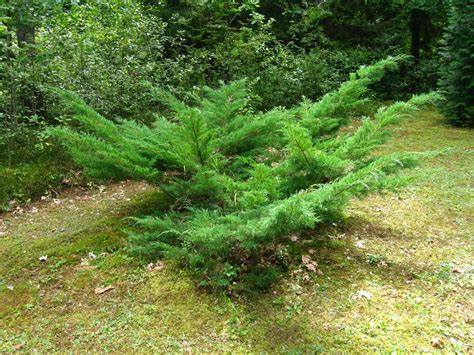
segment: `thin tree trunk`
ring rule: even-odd
[[[422,14],[422,10],[418,9],[413,9],[410,13],[410,21],[411,43],[411,54],[413,57],[416,64],[420,63],[419,62],[420,56],[420,36],[421,28]]]
[[[27,45],[31,44],[35,44],[35,33],[36,35],[35,27],[32,25],[23,23],[19,23],[17,27],[17,32],[16,30],[18,44],[20,48],[24,48]]]

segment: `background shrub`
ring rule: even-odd
[[[442,106],[443,110],[450,122],[457,125],[470,126],[474,126],[474,31],[473,25],[474,19],[474,5],[471,1],[455,0],[451,9],[449,20],[449,24],[443,39],[441,78],[439,82],[439,86],[447,100]]]

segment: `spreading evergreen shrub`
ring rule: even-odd
[[[443,105],[443,110],[447,117],[453,124],[467,126],[474,126],[474,16],[474,3],[469,0],[453,0],[449,18],[449,24],[443,39],[442,62],[439,85],[447,101]]]
[[[386,127],[415,112],[418,107],[432,102],[438,97],[434,94],[414,96],[411,100],[380,108],[373,117],[363,117],[357,129],[341,131],[355,117],[362,116],[368,100],[364,97],[370,84],[381,79],[386,71],[397,68],[397,59],[381,60],[373,66],[363,67],[336,91],[328,94],[316,103],[306,101],[291,109],[276,109],[263,113],[253,113],[247,102],[246,83],[243,79],[223,86],[216,90],[206,89],[189,104],[181,102],[168,92],[155,88],[151,94],[169,108],[164,116],[158,115],[152,128],[133,121],[113,122],[101,116],[71,92],[61,94],[74,113],[75,128],[54,127],[51,132],[65,142],[76,162],[83,166],[87,173],[96,178],[124,178],[143,179],[160,187],[170,200],[170,209],[145,218],[136,218],[137,230],[130,237],[132,251],[155,258],[164,257],[188,266],[198,277],[201,284],[217,288],[242,287],[264,288],[278,275],[279,263],[265,261],[260,257],[276,244],[285,244],[289,234],[334,221],[351,199],[377,190],[399,186],[405,180],[396,174],[401,169],[413,166],[417,158],[412,153],[375,157],[369,154],[387,138]]]

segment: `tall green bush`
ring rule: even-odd
[[[370,84],[382,78],[384,72],[397,66],[396,59],[387,59],[369,67],[363,67],[336,91],[326,95],[316,103],[305,101],[291,110],[277,109],[254,115],[248,108],[245,81],[237,81],[216,90],[206,89],[202,96],[195,96],[193,105],[185,104],[166,91],[154,88],[153,95],[169,108],[167,117],[157,116],[153,127],[147,127],[132,121],[112,122],[98,114],[75,95],[66,92],[61,95],[74,113],[77,129],[58,127],[50,132],[65,142],[75,160],[92,176],[100,178],[126,178],[143,179],[159,186],[170,199],[170,208],[156,216],[136,219],[140,232],[131,233],[132,251],[153,257],[163,256],[188,266],[196,273],[202,285],[226,289],[235,283],[240,286],[265,287],[276,274],[273,266],[261,262],[261,253],[274,245],[286,242],[288,234],[333,221],[352,197],[400,185],[404,181],[394,173],[413,164],[416,158],[411,154],[371,157],[369,153],[386,139],[386,127],[413,113],[419,106],[435,101],[436,95],[415,96],[411,100],[380,108],[373,118],[363,117],[360,127],[352,133],[340,133],[340,129],[361,113],[367,102],[364,97]]]
[[[451,123],[458,125],[469,126],[474,126],[474,14],[474,2],[467,0],[453,0],[449,18],[449,24],[443,39],[442,62],[439,85],[447,101],[443,105],[443,110]]]

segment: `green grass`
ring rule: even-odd
[[[36,203],[15,214],[0,215],[0,351],[61,351],[70,350],[93,351],[251,351],[317,352],[334,351],[433,351],[432,339],[441,338],[444,351],[472,352],[472,323],[474,318],[473,205],[472,173],[474,169],[474,131],[443,126],[440,115],[428,110],[394,130],[394,138],[383,150],[387,152],[400,150],[419,151],[436,150],[445,152],[430,159],[411,173],[425,178],[398,192],[375,195],[352,204],[344,223],[302,237],[291,246],[293,261],[289,271],[268,293],[243,295],[238,298],[206,293],[196,288],[186,273],[166,264],[164,270],[149,273],[139,261],[128,256],[123,248],[126,244],[124,216],[146,212],[160,201],[161,196],[150,187],[139,183],[112,184],[101,193],[72,191],[62,195],[60,200]],[[310,274],[309,280],[297,272],[301,262],[298,255],[311,253],[323,275]],[[114,289],[100,295],[94,293],[94,288],[112,285]],[[98,256],[86,264],[84,260],[91,252]],[[38,261],[41,255],[49,256],[46,262]],[[361,290],[371,298],[360,297]]]

